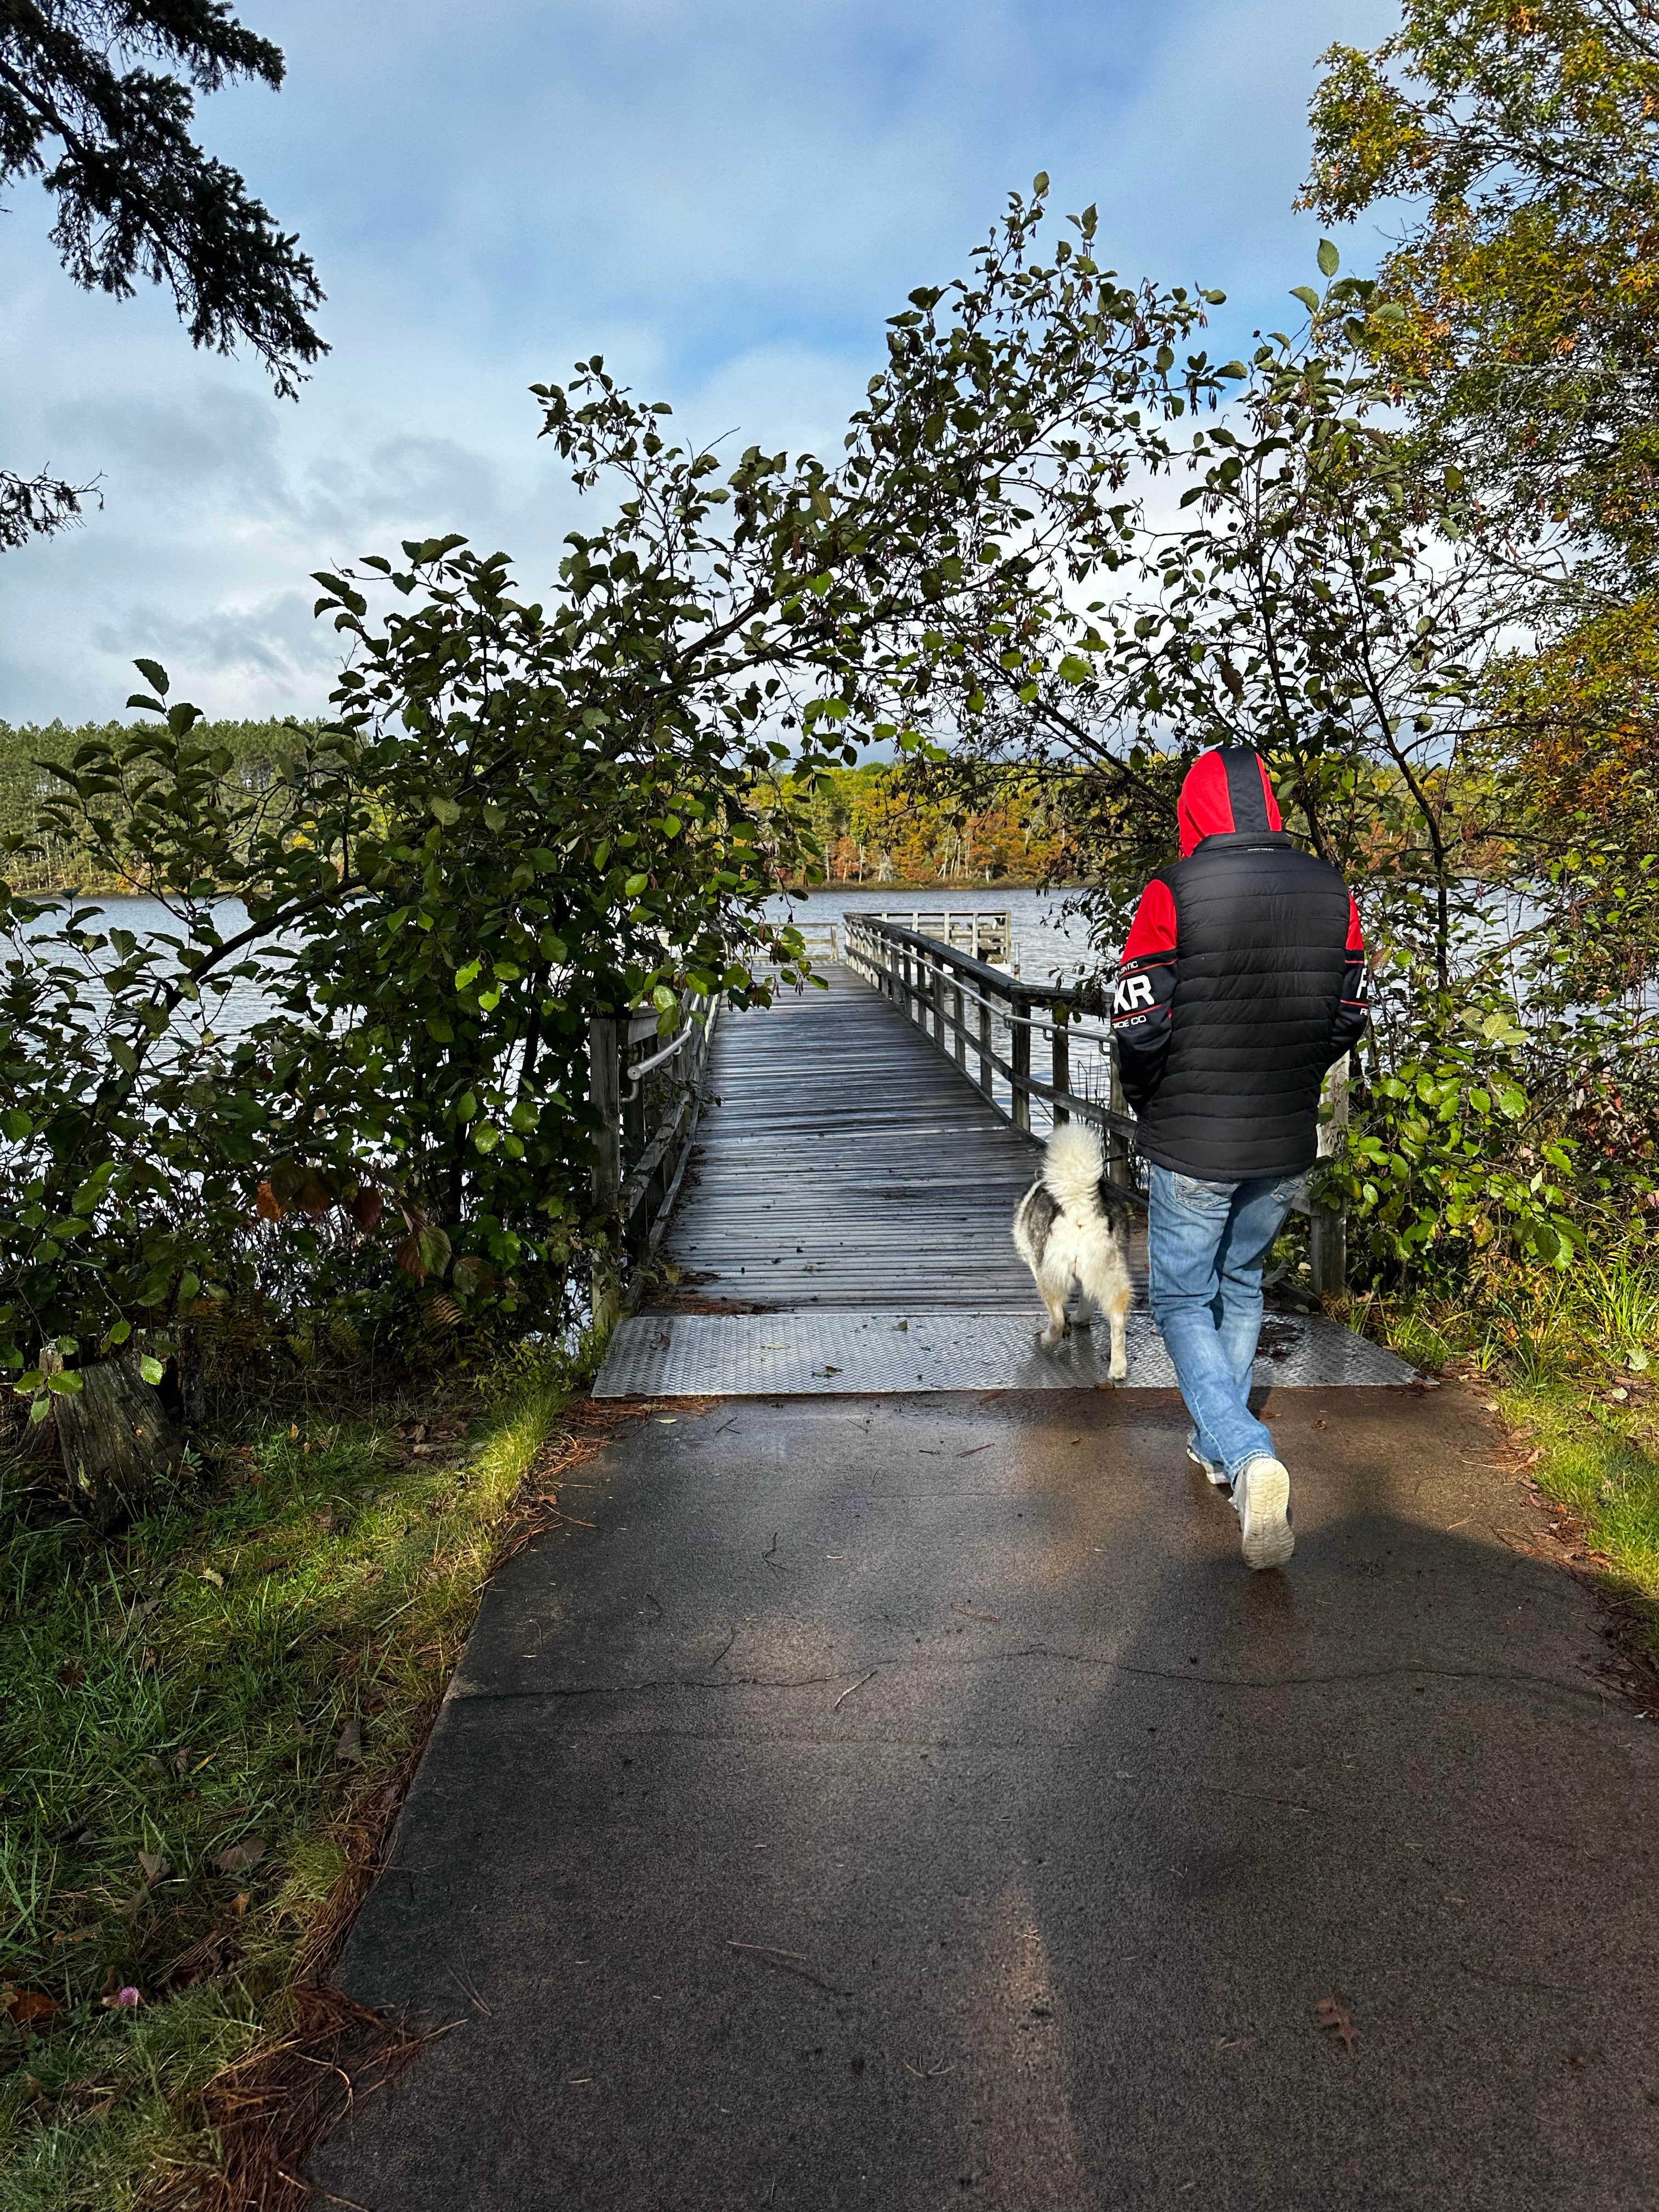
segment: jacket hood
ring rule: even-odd
[[[1188,858],[1201,841],[1212,836],[1237,832],[1282,830],[1282,817],[1263,761],[1250,747],[1228,746],[1201,754],[1187,774],[1180,793],[1177,809],[1181,855]]]

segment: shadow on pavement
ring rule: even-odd
[[[1285,1575],[1249,1576],[1229,1508],[1184,1462],[1179,1403],[1158,1392],[727,1403],[696,1415],[657,1411],[586,1468],[566,1502],[595,1528],[542,1540],[494,1584],[343,1977],[362,2001],[464,2021],[319,2151],[313,2178],[372,2212],[745,2206],[1085,2212],[1109,2207],[1405,2207],[1616,2212],[1659,2203],[1653,1886],[1655,1751],[1647,1726],[1599,1694],[1595,1604],[1583,1588],[1504,1542],[1528,1511],[1466,1402],[1347,1389],[1274,1394],[1267,1408],[1297,1480],[1297,1558]],[[1340,1991],[1358,2037],[1346,2050],[1314,2008]]]

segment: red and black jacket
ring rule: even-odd
[[[1229,746],[1199,757],[1179,795],[1182,860],[1153,878],[1144,893],[1126,945],[1115,990],[1113,1018],[1124,1091],[1139,1119],[1138,1146],[1150,1161],[1192,1177],[1224,1182],[1302,1172],[1317,1156],[1317,1106],[1323,1075],[1363,1035],[1366,1018],[1364,948],[1356,905],[1335,868],[1299,848],[1285,832],[1264,763],[1251,749]]]

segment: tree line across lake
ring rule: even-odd
[[[1083,842],[1074,833],[1064,782],[1035,774],[1000,775],[979,790],[908,759],[826,769],[806,799],[807,817],[820,851],[818,871],[827,884],[917,886],[984,884],[1026,887],[1077,882],[1084,862]],[[92,843],[43,827],[43,811],[58,786],[44,763],[66,768],[83,744],[125,736],[124,726],[9,725],[0,721],[0,836],[16,841],[9,881],[16,893],[118,892],[132,887],[102,872],[105,862]],[[198,740],[228,756],[225,775],[246,790],[264,791],[277,779],[295,745],[289,719],[204,721],[197,727]]]

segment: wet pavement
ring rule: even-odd
[[[1297,1555],[1285,1572],[1249,1576],[1228,1505],[1183,1459],[1184,1418],[1172,1393],[1104,1390],[653,1405],[561,1492],[575,1526],[538,1540],[492,1584],[380,1883],[359,1921],[340,1978],[353,1996],[455,2027],[322,2147],[309,2171],[325,2191],[374,2212],[998,2208],[996,2212],[1456,2207],[1460,2212],[1648,2212],[1659,2200],[1656,1727],[1602,1692],[1595,1600],[1565,1571],[1525,1553],[1540,1526],[1477,1407],[1457,1390],[1276,1389],[1265,1402],[1294,1481]]]

